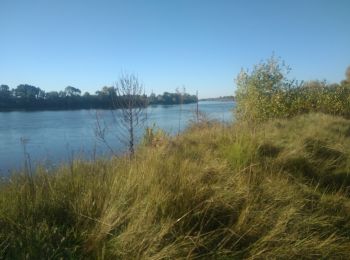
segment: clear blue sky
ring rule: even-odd
[[[292,0],[288,1],[276,0],[237,1],[231,0],[157,0],[139,1],[41,0],[0,0],[0,84],[8,84],[11,88],[23,83],[35,85],[47,91],[54,90],[61,90],[70,85],[92,93],[106,85],[113,85],[122,71],[135,72],[143,82],[148,93],[152,90],[156,93],[175,90],[175,88],[185,86],[188,92],[199,91],[200,97],[208,97],[234,94],[234,79],[242,67],[247,68],[270,56],[273,52],[284,59],[293,69],[292,76],[299,80],[326,79],[331,82],[337,82],[344,78],[344,71],[350,63],[350,0]]]

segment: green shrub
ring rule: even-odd
[[[291,94],[294,94],[290,90],[295,86],[295,82],[289,80],[285,77],[291,69],[274,56],[266,61],[254,66],[252,72],[242,70],[236,80],[237,87],[236,96],[237,107],[236,108],[236,115],[238,119],[259,120],[265,120],[269,118],[284,117],[288,114],[290,105],[288,101]]]
[[[288,118],[300,114],[312,112],[322,112],[327,114],[344,116],[345,117],[350,117],[350,84],[348,80],[343,81],[339,84],[328,84],[324,81],[314,81],[298,83],[298,82],[287,78],[290,68],[284,64],[281,60],[273,56],[270,59],[255,66],[251,72],[247,70],[242,70],[236,80],[237,87],[236,96],[236,118],[253,121],[265,121],[272,118]]]

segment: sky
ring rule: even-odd
[[[88,0],[0,0],[0,84],[7,84],[12,88],[25,83],[39,87],[45,91],[62,90],[69,85],[93,93],[105,86],[111,86],[117,81],[122,72],[133,73],[137,75],[148,93],[174,92],[176,88],[185,88],[187,92],[194,94],[198,90],[200,98],[233,95],[235,90],[235,79],[241,68],[249,68],[274,54],[284,60],[292,69],[290,77],[299,80],[325,79],[331,82],[338,82],[344,79],[345,70],[350,63],[350,0],[254,0],[241,1],[237,0],[126,0],[122,1]]]

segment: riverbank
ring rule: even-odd
[[[75,161],[49,173],[39,167],[34,174],[15,174],[11,180],[0,184],[0,258],[19,259],[28,257],[32,259],[63,258],[122,259],[153,259],[202,258],[227,259],[248,258],[252,259],[291,258],[347,258],[350,254],[350,169],[350,120],[319,114],[308,114],[285,120],[273,120],[257,125],[249,125],[243,122],[228,126],[212,122],[206,122],[192,126],[182,134],[174,137],[168,137],[159,132],[151,132],[139,148],[133,160],[122,157],[92,162]]]

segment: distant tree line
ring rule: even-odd
[[[121,104],[125,104],[130,97],[126,96],[118,96],[115,87],[110,87],[106,86],[92,94],[88,92],[82,93],[80,89],[68,85],[63,91],[54,91],[46,92],[38,87],[26,84],[22,84],[12,89],[7,85],[0,85],[0,111],[17,110],[57,110],[80,109],[109,109],[120,108]],[[152,93],[149,97],[145,94],[135,97],[141,101],[136,103],[145,106],[162,104],[160,105],[184,104],[197,102],[197,96],[184,93],[174,93],[164,92],[163,95],[156,95]]]
[[[195,95],[191,95],[185,92],[181,93],[180,92],[174,93],[164,92],[163,95],[158,95],[156,96],[153,92],[148,98],[148,103],[151,105],[155,105],[160,104],[164,105],[183,104],[193,103],[197,102],[197,96]]]
[[[205,98],[199,100],[201,101],[234,101],[234,96],[219,96],[221,97],[211,98]]]

